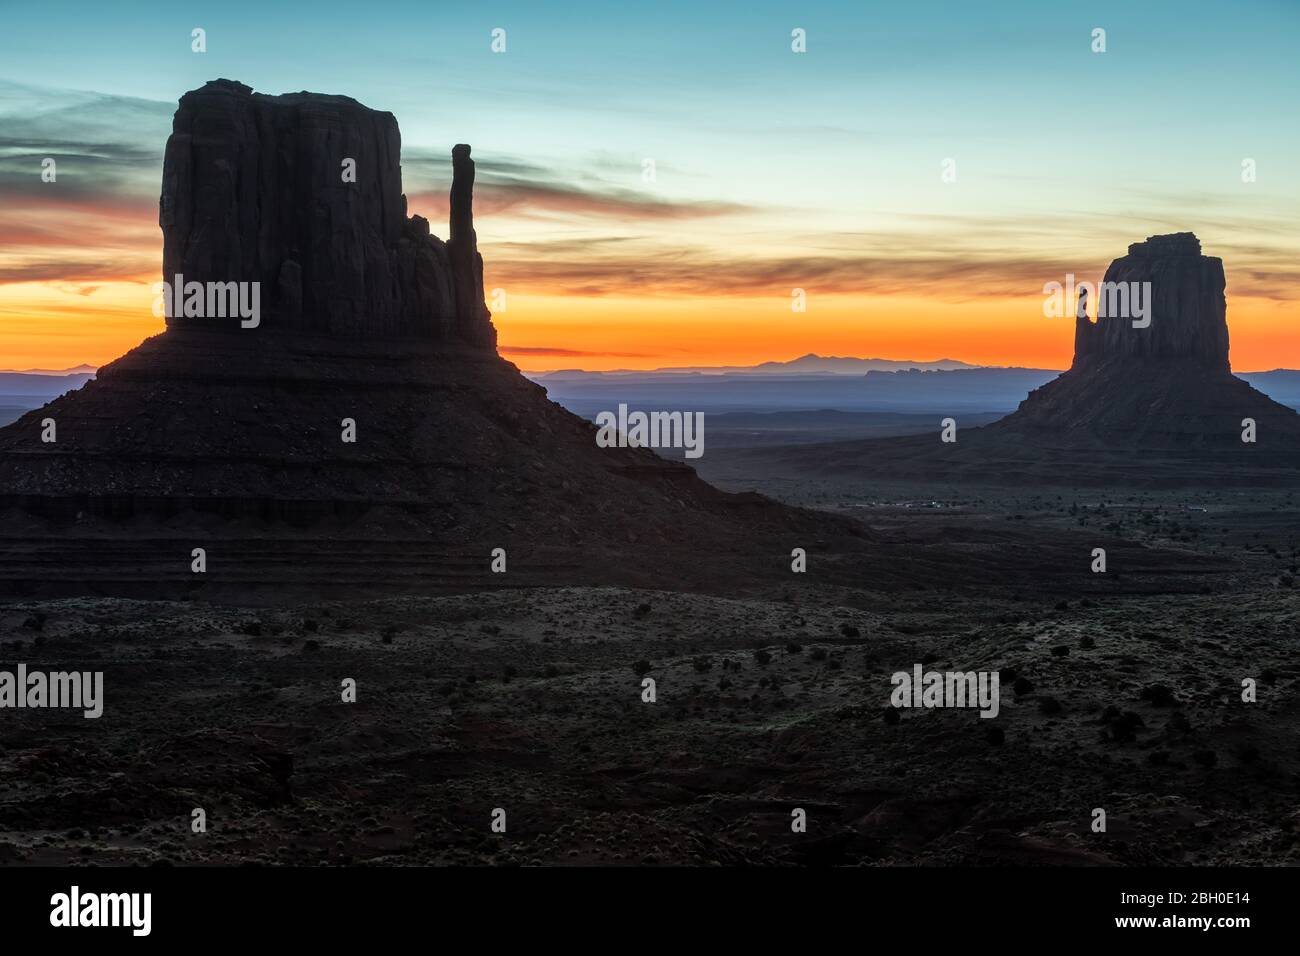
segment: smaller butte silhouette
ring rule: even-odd
[[[1199,240],[1191,232],[1155,236],[1129,246],[1128,254],[1111,262],[1102,283],[1137,283],[1148,311],[1139,319],[1132,314],[1105,315],[1106,301],[1098,302],[1099,320],[1076,316],[1075,353],[1071,368],[1030,394],[1011,415],[983,427],[963,428],[957,415],[957,441],[942,444],[938,420],[932,434],[804,447],[779,463],[803,474],[834,473],[909,480],[965,481],[1013,485],[1037,483],[1137,487],[1287,484],[1297,479],[1300,468],[1300,416],[1230,373],[1224,266],[1220,258],[1202,255]],[[1242,441],[1246,419],[1254,422],[1254,442]]]

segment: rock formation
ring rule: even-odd
[[[490,323],[490,315],[484,303],[482,256],[478,253],[472,213],[472,194],[474,179],[474,164],[470,156],[470,145],[460,144],[453,148],[453,182],[450,198],[449,254],[455,292],[454,306],[458,317],[458,334],[464,341],[495,348],[495,333]]]
[[[851,473],[891,479],[974,481],[1013,485],[1029,483],[1142,486],[1293,483],[1300,475],[1300,415],[1267,397],[1230,373],[1223,262],[1204,255],[1194,234],[1178,232],[1135,243],[1106,269],[1097,305],[1099,320],[1077,317],[1072,368],[1030,394],[1010,416],[980,428],[959,428],[956,443],[940,443],[938,425],[932,434],[801,449],[798,471]],[[1247,418],[1255,423],[1255,442],[1241,440]]]
[[[1155,236],[1129,247],[1128,255],[1112,261],[1105,274],[1097,303],[1099,320],[1076,319],[1076,353],[1070,370],[1030,394],[1014,414],[984,429],[991,436],[1016,434],[1034,444],[1056,446],[1075,444],[1115,449],[1190,451],[1211,448],[1233,451],[1290,454],[1289,446],[1300,434],[1300,416],[1231,375],[1223,262],[1203,255],[1194,233]],[[1255,445],[1241,442],[1242,420],[1255,419],[1259,436]]]
[[[1152,237],[1129,246],[1128,255],[1114,260],[1105,273],[1098,305],[1098,320],[1094,325],[1083,318],[1077,321],[1074,368],[1130,357],[1139,361],[1190,358],[1203,362],[1207,367],[1224,372],[1229,371],[1229,346],[1226,319],[1225,278],[1221,259],[1202,255],[1199,241],[1192,232]],[[1139,322],[1150,321],[1146,327],[1135,327],[1133,314],[1138,303],[1147,313]]]
[[[473,166],[467,146],[456,146],[453,166],[451,243],[439,241],[421,216],[408,217],[400,166],[400,134],[393,114],[371,110],[347,97],[301,93],[268,97],[234,81],[216,80],[182,97],[166,147],[159,215],[164,241],[164,282],[259,282],[263,322],[272,330],[348,336],[409,336],[482,348],[494,348],[495,336],[483,298],[481,264],[472,223]],[[169,314],[169,326],[196,324],[218,329],[241,329],[237,319]]]
[[[473,165],[468,145],[454,147],[449,242],[437,240],[422,217],[408,217],[400,176],[400,138],[394,118],[341,96],[257,94],[240,84],[220,79],[182,97],[166,152],[160,209],[166,282],[260,283],[261,320],[170,314],[165,330],[98,371],[97,379],[0,429],[0,590],[123,593],[148,597],[191,592],[233,600],[285,599],[328,591],[449,590],[530,583],[638,583],[669,587],[690,580],[776,576],[792,543],[831,536],[859,547],[857,523],[783,507],[759,496],[724,494],[700,480],[692,469],[640,448],[599,448],[594,425],[565,411],[497,354],[472,216]],[[509,553],[509,576],[489,574],[488,556],[498,546]],[[208,570],[191,571],[191,552],[206,549]],[[56,422],[57,441],[42,441],[45,420]],[[355,159],[355,183],[342,175]]]

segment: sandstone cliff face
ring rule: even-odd
[[[1076,320],[1076,353],[1071,370],[1031,393],[1014,414],[980,431],[994,437],[1016,435],[1027,441],[1102,451],[1167,449],[1188,452],[1218,449],[1239,459],[1244,452],[1292,467],[1297,459],[1300,419],[1294,410],[1278,404],[1231,374],[1223,265],[1221,259],[1202,255],[1199,241],[1192,232],[1155,236],[1129,246],[1128,255],[1113,260],[1102,282],[1142,287],[1125,315],[1108,314],[1108,296],[1102,290],[1098,303],[1099,319],[1095,324],[1082,317]],[[1242,421],[1255,419],[1260,433],[1256,443],[1241,442]],[[1150,309],[1140,318],[1132,307],[1135,301]],[[1134,319],[1150,323],[1134,328]]]
[[[453,249],[431,234],[426,219],[407,216],[400,169],[400,134],[393,114],[368,109],[350,98],[304,93],[268,97],[234,81],[216,80],[182,97],[166,148],[159,216],[164,238],[163,281],[259,283],[262,326],[273,331],[351,336],[407,336],[483,348],[495,348],[495,334],[483,299],[481,273],[470,209],[473,175],[468,147],[457,147],[452,191],[461,208]],[[239,320],[171,315],[168,326],[200,325],[209,329],[239,329]],[[355,160],[355,182],[344,179],[344,160]]]
[[[1077,320],[1075,366],[1120,358],[1145,360],[1194,359],[1226,372],[1229,368],[1229,343],[1226,316],[1225,282],[1222,259],[1202,255],[1199,241],[1192,232],[1149,237],[1145,242],[1130,244],[1128,254],[1111,262],[1103,280],[1103,286],[1117,286],[1117,293],[1109,296],[1103,288],[1098,297],[1098,321],[1094,324],[1082,318]],[[1137,303],[1150,310],[1139,321],[1149,320],[1147,327],[1133,327]],[[1128,312],[1117,308],[1127,295]]]

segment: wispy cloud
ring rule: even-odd
[[[97,282],[139,276],[158,267],[157,201],[163,146],[174,106],[166,103],[80,91],[68,91],[0,81],[0,283],[33,282],[69,283],[77,294],[88,294]],[[42,162],[47,158],[55,161],[55,182],[44,182]]]
[[[493,282],[508,285],[535,285],[571,296],[730,296],[789,295],[792,288],[803,288],[810,293],[837,294],[930,296],[959,303],[991,295],[1013,296],[1039,293],[1044,282],[1068,272],[1068,264],[1056,259],[966,259],[868,255],[752,257],[726,256],[705,248],[675,249],[649,248],[635,241],[613,255],[589,244],[575,255],[572,243],[531,243],[524,255],[502,254],[500,250],[489,260]]]
[[[517,355],[556,357],[586,357],[597,356],[604,357],[637,358],[649,357],[648,353],[595,351],[591,351],[563,348],[535,347],[524,347],[505,345],[498,345],[498,351],[508,354]]]
[[[560,169],[512,157],[494,157],[476,162],[475,212],[478,217],[501,215],[541,219],[560,217],[571,219],[616,219],[627,222],[706,218],[759,212],[758,208],[738,203],[664,198],[648,190],[629,187],[610,180],[606,174],[611,164],[607,156],[596,155]],[[446,154],[428,150],[414,150],[413,155],[403,154],[403,173],[410,203],[433,219],[441,220],[447,215],[450,168]]]
[[[770,230],[786,220],[776,207],[669,197],[634,185],[636,173],[610,154],[592,153],[555,165],[509,155],[477,156],[476,213],[480,219],[565,227],[537,241],[492,242],[480,232],[488,270],[497,284],[576,296],[725,296],[788,295],[791,288],[836,295],[908,295],[950,302],[1039,294],[1043,283],[1066,274],[1097,274],[1143,232],[1193,228],[1228,267],[1230,293],[1294,302],[1300,287],[1300,258],[1290,211],[1273,209],[1262,196],[1182,195],[1159,186],[1132,190],[1133,208],[1122,218],[1084,208],[1001,215],[862,211],[875,228],[855,232],[786,229],[773,244],[733,242],[752,228]],[[163,149],[173,103],[0,82],[0,283],[42,281],[86,284],[153,272],[158,262],[157,196]],[[449,148],[407,147],[402,158],[411,210],[445,222],[450,171]],[[58,162],[58,183],[42,183],[39,163],[48,156]],[[587,233],[580,238],[561,238],[572,226]],[[673,224],[696,223],[687,236]]]
[[[80,260],[57,257],[47,259],[23,258],[11,265],[0,260],[0,283],[47,282],[80,283],[114,281],[139,278],[158,267],[130,258],[91,260]],[[81,289],[78,294],[86,294]]]
[[[870,230],[789,232],[759,251],[733,252],[725,242],[685,244],[636,233],[589,238],[494,243],[487,261],[494,283],[536,285],[572,296],[708,296],[787,295],[794,286],[822,294],[903,295],[959,303],[994,297],[1040,295],[1043,284],[1069,274],[1100,279],[1110,261],[1125,254],[1128,244],[1160,232],[1196,230],[1207,254],[1224,258],[1230,294],[1293,302],[1300,294],[1300,245],[1292,228],[1265,202],[1238,203],[1236,216],[1226,215],[1213,204],[1198,207],[1193,197],[1161,196],[1149,206],[1138,205],[1123,219],[1085,209],[984,215],[873,212],[867,217],[880,225]]]

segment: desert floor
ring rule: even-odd
[[[979,588],[955,578],[880,589],[821,585],[815,561],[785,589],[727,595],[573,586],[250,608],[99,597],[0,603],[0,668],[104,671],[104,716],[91,720],[72,710],[0,710],[0,864],[244,863],[673,864],[1299,863],[1297,792],[1300,770],[1296,566],[1300,513],[1289,495],[1265,492],[1123,493],[933,489],[923,496],[828,482],[783,490],[778,481],[759,489],[804,504],[854,513],[891,541],[953,539],[976,568],[988,543],[971,529],[1014,529],[1019,545],[1095,530],[1139,553],[1181,555],[1186,573],[1088,572],[1084,555],[1078,586],[1034,584],[1038,570],[1027,561],[1023,581]],[[1001,713],[987,720],[973,710],[889,708],[890,675],[920,662],[928,669],[1000,671]],[[807,832],[791,832],[794,809],[806,811]],[[1257,702],[1242,702],[1245,678],[1257,682]],[[655,680],[655,703],[642,701],[644,676]],[[191,830],[194,809],[206,812],[206,833]],[[356,681],[356,703],[342,701],[344,680]],[[1096,808],[1106,811],[1106,832],[1092,831]],[[505,833],[491,829],[495,809],[505,810]]]

